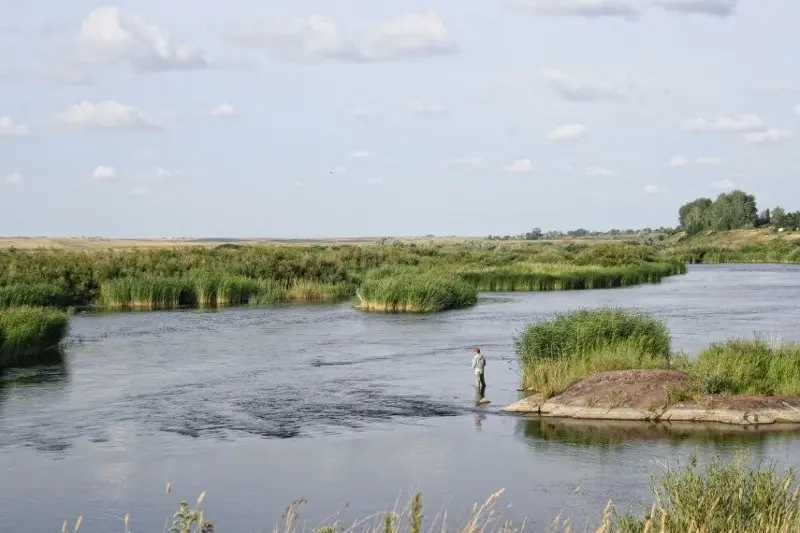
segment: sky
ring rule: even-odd
[[[674,226],[682,203],[739,188],[757,196],[758,207],[800,208],[800,32],[800,2],[793,0],[431,0],[380,1],[330,0],[122,1],[110,5],[81,0],[0,0],[0,159],[0,235],[140,237],[310,237],[515,234],[533,229],[603,229]]]

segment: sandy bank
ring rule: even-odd
[[[503,412],[565,418],[646,421],[710,422],[740,425],[753,425],[783,423],[800,424],[800,397],[722,396],[692,393],[692,378],[683,372],[663,370],[627,370],[600,373],[580,381],[561,394],[545,401],[538,395],[532,395],[504,408]]]

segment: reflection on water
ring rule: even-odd
[[[749,449],[758,449],[777,440],[791,441],[800,437],[800,425],[790,424],[774,424],[758,426],[743,426],[713,423],[673,422],[652,423],[640,421],[588,420],[560,418],[531,417],[533,418],[521,418],[516,422],[515,435],[536,440],[538,446],[543,442],[576,446],[589,446],[603,448],[621,448],[632,443],[653,442],[662,442],[672,444],[694,443],[713,448],[733,449],[744,445]]]

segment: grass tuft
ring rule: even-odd
[[[51,353],[58,354],[60,344],[67,334],[69,327],[69,321],[67,313],[51,308],[21,306],[0,311],[0,369],[10,367],[36,363],[39,358]]]
[[[665,325],[655,318],[645,314],[616,309],[598,309],[559,314],[553,319],[528,325],[514,340],[517,356],[522,367],[523,387],[543,393],[557,394],[576,381],[596,372],[640,368],[665,368],[669,366],[671,341]]]
[[[405,312],[420,313],[435,312],[468,307],[477,304],[477,291],[471,284],[445,275],[436,275],[428,273],[403,273],[390,277],[369,277],[363,282],[356,295],[356,305],[360,310],[392,313]]]
[[[34,283],[30,284],[17,284],[0,287],[0,309],[19,306],[56,307],[66,307],[69,303],[69,298],[63,289],[54,284],[48,283]]]

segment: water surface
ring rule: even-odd
[[[122,530],[121,517],[130,510],[134,531],[160,531],[179,498],[193,499],[207,489],[206,509],[220,532],[268,531],[291,501],[304,496],[309,501],[301,515],[313,525],[344,507],[345,522],[391,506],[417,488],[423,490],[430,518],[444,501],[455,518],[499,488],[505,488],[508,518],[528,517],[543,528],[560,512],[582,523],[595,517],[610,498],[626,510],[648,497],[649,472],[697,452],[703,457],[744,444],[757,457],[795,465],[799,450],[796,433],[778,429],[767,436],[744,431],[732,436],[718,427],[700,433],[679,425],[667,431],[646,425],[541,421],[500,414],[499,409],[518,398],[512,335],[527,322],[550,318],[554,312],[609,305],[648,310],[666,321],[675,347],[694,353],[711,341],[760,333],[773,338],[800,339],[797,323],[800,297],[800,267],[768,265],[694,265],[685,276],[670,277],[661,284],[614,290],[518,294],[483,294],[476,308],[424,316],[386,316],[357,312],[348,305],[84,315],[73,318],[67,365],[6,375],[0,396],[0,523],[10,531],[58,531],[63,520],[84,514],[83,532]],[[487,357],[488,407],[474,408],[469,349],[479,343]],[[166,481],[173,482],[174,495],[164,495]]]

